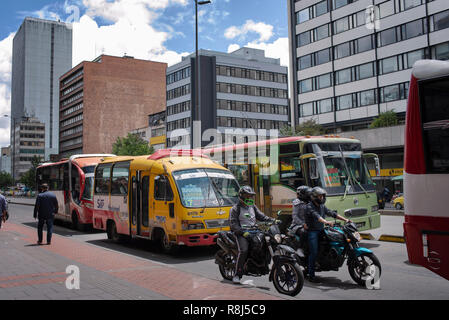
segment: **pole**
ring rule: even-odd
[[[193,150],[194,146],[194,127],[193,125],[194,121],[200,118],[199,101],[199,87],[198,89],[199,83],[199,68],[198,45],[198,0],[195,0],[195,56],[195,101],[194,112],[192,113],[191,132],[191,142],[192,140],[191,147]]]

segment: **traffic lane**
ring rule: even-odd
[[[352,300],[361,299],[449,299],[449,282],[422,267],[411,265],[408,261],[405,244],[374,241],[363,241],[360,245],[372,249],[382,264],[382,274],[380,280],[380,290],[370,290],[356,285],[350,277],[345,263],[339,271],[322,272],[317,274],[323,280],[322,284],[312,284],[305,280],[304,289],[295,299],[348,299]],[[162,253],[157,245],[149,241],[141,240],[136,240],[119,243],[114,243],[106,239],[106,233],[83,233],[69,229],[58,225],[55,231],[80,241],[85,241],[98,246],[169,265],[179,269],[222,282],[218,267],[214,262],[213,256],[218,247],[201,248],[184,248],[178,256],[172,256]],[[243,277],[244,286],[253,286],[260,290],[286,298],[286,296],[278,294],[268,279],[268,275],[263,277]],[[32,207],[18,206],[11,210],[15,213],[12,218],[28,223],[32,220]]]

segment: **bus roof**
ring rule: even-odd
[[[445,61],[435,60],[419,60],[414,64],[412,73],[415,78],[419,80],[431,79],[441,77],[449,74],[449,62]]]
[[[331,136],[326,135],[324,136],[303,136],[285,137],[281,138],[262,141],[255,141],[241,144],[224,146],[219,146],[202,149],[207,152],[234,150],[244,148],[244,149],[249,148],[268,145],[277,144],[282,144],[294,142],[304,141],[308,141],[312,140],[318,142],[359,142],[359,140],[351,138],[344,138],[337,136],[329,135]]]

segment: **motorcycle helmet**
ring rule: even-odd
[[[250,206],[255,204],[255,202],[254,198],[256,194],[250,186],[244,186],[240,188],[239,193],[239,200],[245,204],[245,205]]]
[[[307,186],[303,185],[303,186],[298,187],[296,191],[299,199],[305,202],[309,202],[310,200],[310,195],[312,188],[311,188]]]
[[[312,201],[319,204],[324,204],[326,201],[326,195],[327,193],[323,188],[319,187],[314,187],[311,191],[311,192],[310,196]],[[319,196],[323,196],[322,198]]]

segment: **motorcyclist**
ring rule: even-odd
[[[257,207],[255,204],[255,193],[250,186],[242,186],[239,191],[239,201],[230,211],[230,228],[235,234],[237,241],[236,241],[239,253],[237,258],[235,276],[232,278],[234,283],[239,284],[243,274],[243,267],[248,255],[249,240],[250,234],[246,228],[256,226],[256,221],[262,221],[281,222],[263,214]]]
[[[333,222],[325,220],[326,215],[343,221],[346,223],[351,221],[339,215],[336,212],[331,210],[324,205],[326,201],[326,191],[320,187],[314,187],[310,192],[311,202],[307,205],[306,214],[306,223],[308,227],[308,239],[309,251],[307,277],[309,281],[316,283],[320,281],[315,277],[315,264],[318,253],[319,240],[324,230],[324,225],[333,226]]]
[[[295,234],[295,235],[299,236],[300,242],[299,244],[302,248],[307,238],[307,226],[305,223],[305,214],[307,205],[310,201],[310,193],[312,188],[304,185],[297,188],[297,198],[293,202],[292,218],[292,222],[289,228],[289,233]]]

